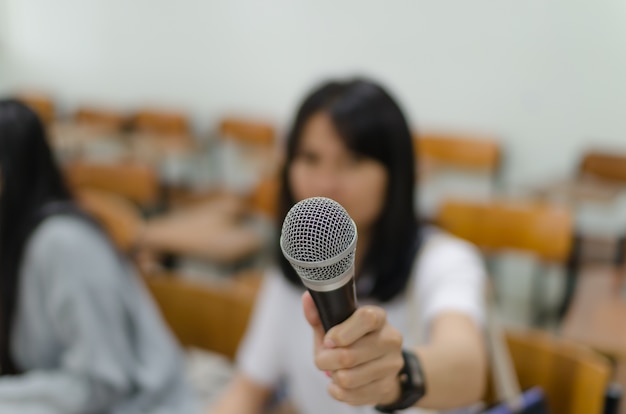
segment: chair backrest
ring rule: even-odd
[[[111,131],[120,132],[124,129],[128,121],[128,117],[121,113],[108,109],[89,106],[83,106],[78,108],[74,115],[74,121],[82,125],[87,125],[106,129]]]
[[[501,152],[499,143],[494,138],[461,134],[433,132],[417,133],[414,139],[416,155],[419,159],[434,163],[442,166],[497,174],[501,160]]]
[[[125,253],[130,253],[136,245],[143,226],[143,221],[140,213],[136,207],[123,198],[115,194],[93,189],[79,189],[75,194],[79,204],[97,220],[100,222],[118,248]]]
[[[226,117],[221,120],[219,126],[219,132],[220,136],[226,138],[249,144],[260,145],[272,147],[275,143],[275,128],[270,123],[235,117]]]
[[[554,337],[545,332],[532,331],[528,332],[508,332],[506,338],[518,378],[522,389],[538,386],[542,387],[548,401],[550,412],[554,414],[601,414],[604,406],[605,395],[610,379],[610,364],[604,357],[588,349],[568,341]]]
[[[55,111],[55,105],[53,99],[46,95],[37,93],[25,93],[17,96],[17,99],[35,111],[45,125],[50,125],[54,120],[56,116]]]
[[[230,358],[234,358],[239,343],[246,329],[252,310],[261,278],[257,276],[230,279],[219,284],[186,279],[178,275],[148,275],[145,279],[148,287],[156,301],[166,321],[182,345],[196,347],[220,353]]]
[[[543,261],[550,262],[565,263],[570,256],[573,234],[573,223],[571,214],[565,207],[545,204],[534,204],[500,200],[496,201],[472,201],[447,199],[443,202],[437,214],[436,223],[448,232],[473,243],[486,251],[518,250],[531,253]]]
[[[69,184],[74,188],[92,188],[106,191],[117,194],[133,202],[142,207],[152,207],[158,202],[160,194],[159,183],[156,172],[151,168],[145,165],[137,163],[101,163],[73,162],[65,165],[65,171]]]
[[[131,122],[131,127],[138,132],[159,135],[189,137],[191,133],[189,121],[186,115],[182,113],[174,111],[157,110],[151,109],[145,109],[135,113]]]
[[[261,179],[257,184],[251,195],[248,198],[248,204],[253,211],[261,213],[271,219],[277,218],[278,210],[278,201],[280,186],[279,180],[277,176],[269,176]]]
[[[619,154],[594,151],[590,151],[585,154],[584,155],[579,168],[579,175],[584,176],[589,176],[619,183],[626,184],[626,153]]]

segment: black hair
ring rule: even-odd
[[[279,197],[280,224],[295,201],[291,192],[288,173],[297,153],[304,127],[313,115],[323,112],[329,116],[348,149],[356,153],[375,159],[384,165],[388,174],[388,182],[383,210],[374,225],[370,245],[364,259],[361,274],[369,274],[373,279],[373,287],[368,295],[382,302],[389,301],[402,291],[407,284],[413,259],[418,247],[418,223],[414,207],[415,165],[412,134],[401,108],[385,89],[372,81],[361,79],[344,81],[330,81],[313,90],[304,100],[299,109],[287,138],[286,158],[281,174],[281,189]],[[301,287],[300,279],[287,261],[279,254],[279,262],[285,278]]]
[[[43,207],[53,202],[57,202],[73,204],[70,192],[63,179],[62,174],[54,159],[48,144],[44,126],[36,114],[24,104],[14,99],[2,99],[0,103],[0,365],[2,369],[2,375],[13,374],[20,372],[11,354],[11,335],[17,302],[19,282],[19,269],[27,240],[34,229],[43,218],[41,214]]]

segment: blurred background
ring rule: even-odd
[[[250,0],[218,5],[214,2],[186,1],[180,4],[162,1],[109,2],[43,1],[1,1],[2,89],[36,88],[53,94],[62,116],[89,102],[131,111],[148,104],[179,108],[191,118],[195,132],[204,133],[225,113],[232,111],[270,118],[282,129],[304,92],[323,77],[359,73],[378,78],[395,92],[415,126],[478,130],[497,134],[508,150],[504,176],[514,182],[571,172],[581,152],[593,143],[611,148],[620,145],[626,121],[621,112],[625,102],[626,29],[624,18],[626,5],[620,1],[499,2],[483,1],[399,1],[387,4],[371,1],[320,2],[299,4],[277,0],[261,4]]]
[[[135,257],[165,314],[184,345],[195,345],[232,358],[255,296],[260,273],[274,251],[276,174],[280,165],[282,139],[300,99],[312,86],[329,77],[368,76],[387,86],[399,100],[415,132],[418,159],[416,212],[484,249],[495,285],[500,313],[507,326],[547,330],[593,349],[611,360],[611,378],[626,384],[626,292],[624,273],[626,203],[626,2],[617,0],[500,1],[420,0],[385,2],[365,0],[294,2],[285,0],[220,2],[151,0],[82,2],[75,0],[0,0],[0,95],[16,95],[34,107],[46,121],[55,152],[82,201],[106,222],[118,244]],[[209,396],[220,382],[219,378],[204,389]]]

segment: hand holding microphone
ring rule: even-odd
[[[388,404],[396,401],[401,392],[398,376],[404,362],[402,355],[402,335],[388,323],[385,312],[381,307],[365,306],[357,309],[354,282],[354,261],[357,238],[356,226],[344,208],[329,198],[315,197],[303,200],[293,206],[287,215],[283,224],[280,243],[283,253],[300,277],[308,292],[303,295],[303,306],[306,318],[314,330],[315,338],[315,364],[321,370],[331,374],[332,382],[328,388],[330,394],[336,399],[352,405],[365,405]]]

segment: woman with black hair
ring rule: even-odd
[[[25,414],[142,413],[195,413],[195,402],[183,378],[181,355],[143,286],[130,265],[115,248],[98,225],[75,204],[51,153],[42,124],[33,111],[15,100],[0,100],[0,412]]]
[[[344,82],[332,81],[314,90],[302,103],[288,137],[280,200],[282,220],[294,203],[308,197],[321,196],[332,198],[344,206],[357,225],[358,239],[355,262],[357,295],[360,306],[350,318],[324,333],[316,308],[294,271],[283,257],[279,257],[279,267],[269,272],[255,307],[254,314],[238,354],[238,373],[213,412],[220,414],[259,413],[281,383],[299,413],[351,413],[390,412],[403,409],[420,411],[420,407],[443,410],[466,406],[481,399],[486,378],[486,354],[482,336],[485,272],[479,253],[469,244],[432,228],[421,228],[414,212],[414,155],[411,132],[399,106],[383,88],[372,82],[358,79]]]

